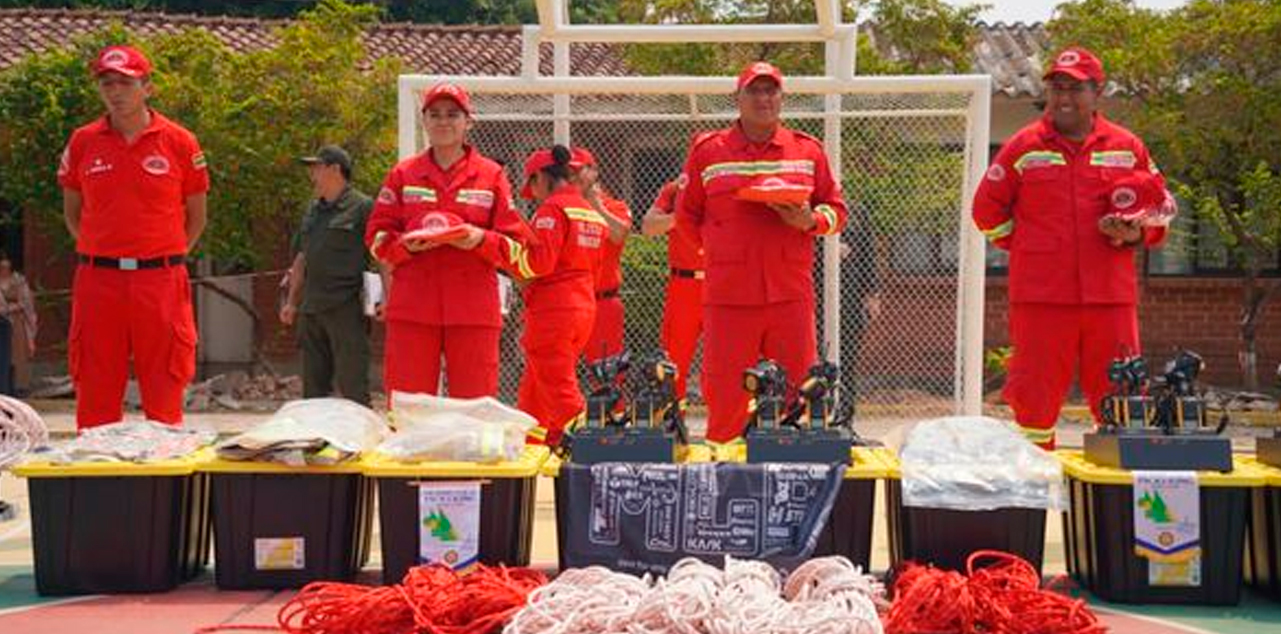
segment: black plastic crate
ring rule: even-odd
[[[368,561],[372,532],[373,482],[353,470],[357,467],[308,467],[294,470],[278,465],[222,462],[211,465],[213,523],[215,538],[215,576],[219,589],[293,588],[315,581],[349,581]]]
[[[1089,464],[1079,454],[1060,453],[1064,462],[1069,488],[1069,512],[1063,516],[1064,538],[1068,572],[1082,586],[1103,600],[1122,603],[1236,605],[1240,601],[1247,509],[1255,480],[1236,471],[1225,474],[1202,471],[1200,492],[1201,560],[1201,585],[1196,587],[1151,586],[1148,582],[1148,560],[1136,554],[1134,544],[1133,485],[1118,482],[1114,476],[1121,474],[1128,478],[1128,472]]]
[[[1247,583],[1276,601],[1281,601],[1281,487],[1281,470],[1266,467],[1268,475],[1268,486],[1256,488],[1251,492],[1244,574]]]
[[[490,479],[481,482],[480,530],[478,555],[480,563],[493,566],[501,564],[518,567],[529,566],[534,520],[535,476],[521,478]],[[439,482],[462,481],[436,478],[378,478],[380,534],[384,584],[399,583],[408,569],[419,564],[420,538],[417,482]]]
[[[210,547],[209,484],[205,475],[193,474],[191,464],[127,465],[103,463],[88,465],[28,465],[14,470],[17,475],[28,478],[36,584],[37,593],[44,595],[146,593],[167,591],[201,573],[207,565]]]
[[[937,568],[964,571],[969,555],[978,550],[999,550],[1020,556],[1040,571],[1043,563],[1045,536],[1046,511],[1037,509],[1007,508],[984,511],[967,511],[902,506],[902,481],[894,478],[887,483],[888,512],[887,520],[891,553],[891,566],[896,568],[907,561],[931,564]]]
[[[479,482],[481,495],[477,557],[480,563],[488,565],[528,566],[531,554],[538,472],[549,453],[545,446],[528,446],[517,461],[489,464],[450,462],[401,463],[382,455],[368,456],[363,465],[363,473],[378,484],[380,535],[384,583],[399,583],[409,568],[420,564],[420,520],[418,483]]]

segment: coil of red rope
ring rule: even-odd
[[[446,567],[436,565],[411,568],[400,584],[376,587],[336,582],[312,582],[279,609],[276,626],[228,624],[201,628],[197,634],[243,631],[277,631],[291,634],[491,634],[499,631],[512,615],[523,607],[530,592],[548,582],[543,574],[532,569],[478,566],[463,575]]]
[[[1054,591],[1054,582],[1042,588],[1040,576],[1035,567],[1018,556],[1005,552],[985,550],[972,553],[967,559],[966,574],[908,563],[893,585],[893,602],[884,622],[886,634],[932,634],[938,632],[997,634],[1101,634],[1107,630],[1083,601]],[[989,562],[980,568],[980,562]]]

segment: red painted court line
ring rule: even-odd
[[[225,623],[274,624],[277,609],[293,595],[292,591],[216,591],[210,584],[191,584],[163,594],[137,595],[118,595],[65,604],[35,606],[28,610],[0,616],[0,632],[20,634],[82,634],[87,631],[96,634],[174,634],[192,632],[200,627]]]

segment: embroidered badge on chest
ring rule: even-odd
[[[170,163],[166,157],[157,154],[146,157],[142,162],[142,168],[148,173],[154,175],[164,175],[170,172]]]

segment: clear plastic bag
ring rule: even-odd
[[[267,420],[253,428],[218,445],[218,453],[223,458],[239,460],[271,460],[293,465],[302,464],[330,464],[352,458],[375,447],[386,437],[390,430],[384,419],[371,409],[349,400],[338,398],[317,398],[289,401]]]
[[[523,450],[526,433],[538,424],[531,416],[488,397],[477,399],[453,399],[421,394],[393,392],[391,417],[398,431],[378,448],[379,452],[404,462],[433,461],[453,461],[491,463],[518,460]]]
[[[921,422],[908,431],[900,449],[904,506],[971,511],[1017,508],[1063,510],[1067,507],[1066,492],[1060,463],[1052,454],[1032,444],[1012,424],[985,417],[970,416],[935,419]]]

